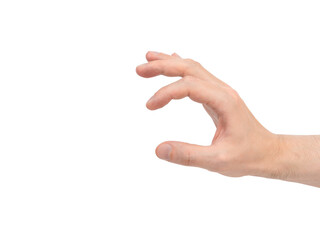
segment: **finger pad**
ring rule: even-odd
[[[149,68],[146,66],[138,66],[136,70],[137,74],[143,77],[147,78],[156,76],[157,74],[154,70]]]

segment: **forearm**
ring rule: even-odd
[[[274,135],[277,142],[275,145],[276,147],[272,158],[268,162],[267,166],[263,174],[263,177],[266,177],[301,183],[318,187],[320,187],[320,136],[316,135],[305,135],[300,136],[292,135]]]

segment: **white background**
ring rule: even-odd
[[[161,87],[177,79],[160,76],[149,79],[140,78],[135,71],[136,66],[145,62],[145,54],[149,50],[171,53],[176,52],[185,58],[191,58],[199,62],[211,72],[237,90],[259,121],[272,132],[290,134],[320,134],[319,91],[320,67],[320,7],[317,1],[141,1],[72,1],[68,0],[42,1],[28,1],[0,0],[0,239],[258,239],[319,239],[320,189],[305,185],[253,177],[231,178],[201,169],[179,166],[158,159],[154,152],[157,145],[166,140],[174,140],[206,145],[210,143],[215,131],[213,123],[200,104],[185,99],[171,102],[168,106],[156,111],[149,111],[145,106],[146,101]]]

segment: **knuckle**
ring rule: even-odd
[[[227,162],[228,158],[228,154],[227,154],[224,152],[219,152],[216,157],[216,159],[218,163],[225,164]]]
[[[191,152],[187,150],[185,154],[185,157],[183,163],[185,166],[192,166],[193,162],[193,160]]]
[[[200,63],[190,58],[186,58],[185,61],[187,64],[195,66],[196,65],[200,65]]]
[[[245,175],[245,172],[243,168],[244,167],[241,163],[239,166],[239,155],[237,154],[233,154],[232,152],[228,151],[229,152],[225,151],[220,153],[216,156],[216,162],[214,168],[214,172],[215,171],[226,176],[233,177],[240,177]]]
[[[184,81],[189,83],[195,81],[195,78],[191,76],[185,76],[183,79]]]
[[[186,166],[193,166],[194,162],[193,154],[192,154],[190,150],[186,150],[185,152],[179,154],[177,153],[172,153],[172,159],[175,163]]]
[[[186,64],[185,68],[187,72],[191,70],[196,68],[200,68],[201,66],[202,65],[198,62],[192,59],[188,58],[184,59],[184,61]]]
[[[232,88],[229,88],[228,91],[228,93],[230,96],[231,97],[235,100],[236,100],[236,101],[240,99],[240,97],[237,91]]]
[[[231,162],[231,158],[229,154],[225,152],[218,152],[215,158],[216,159],[215,164],[215,171],[222,173],[227,171],[229,167],[227,166],[231,165],[229,163]]]
[[[241,98],[237,91],[230,87],[226,88],[225,88],[224,94],[225,92],[225,98],[229,104],[230,106],[234,107],[238,107],[241,102]]]

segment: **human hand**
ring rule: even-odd
[[[152,98],[146,103],[147,109],[154,110],[161,108],[167,104],[173,99],[179,99],[188,97],[194,101],[201,103],[212,119],[216,127],[216,131],[210,146],[204,146],[174,141],[168,141],[161,144],[156,148],[156,153],[159,158],[175,163],[184,165],[204,168],[224,175],[236,177],[246,175],[267,176],[274,176],[280,172],[276,163],[276,159],[279,148],[278,136],[265,129],[255,118],[249,110],[237,92],[228,85],[217,78],[206,70],[202,65],[195,61],[190,59],[183,59],[176,54],[168,55],[163,53],[149,52],[145,55],[148,63],[137,66],[136,71],[138,75],[147,78],[153,77],[158,75],[173,76],[181,76],[181,79],[166,86],[157,91]]]

